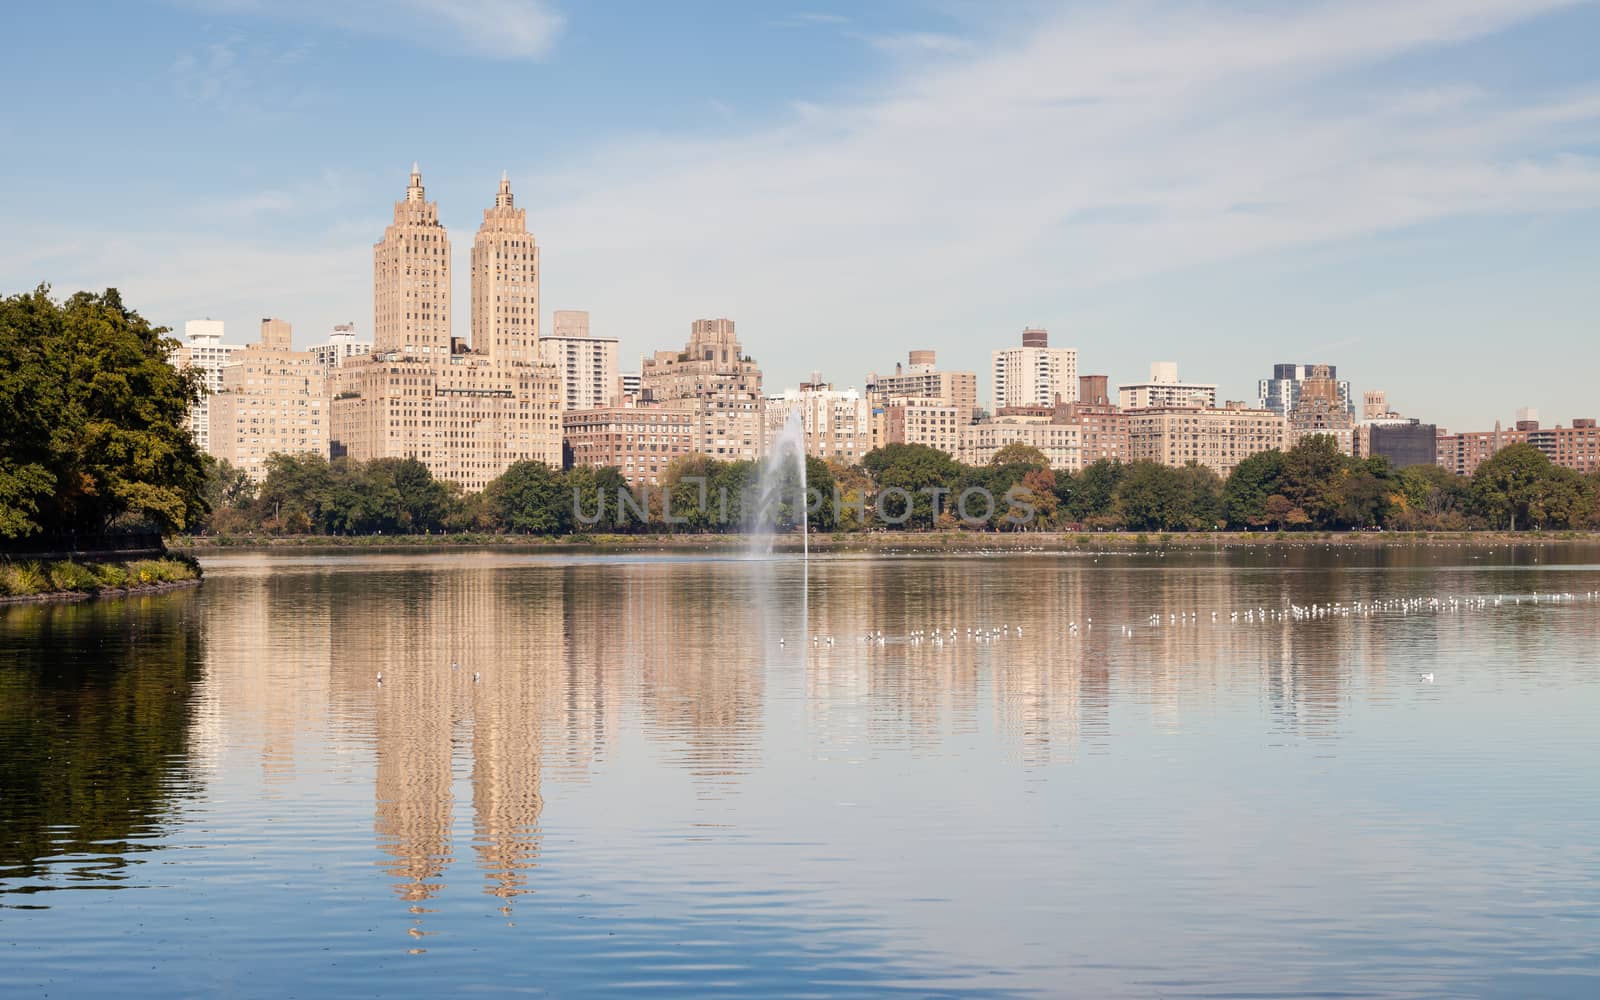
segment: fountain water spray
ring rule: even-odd
[[[781,433],[775,438],[770,452],[761,464],[756,486],[756,504],[750,526],[752,553],[770,555],[785,493],[797,499],[794,509],[802,535],[803,559],[809,559],[808,491],[804,428],[799,411],[791,411]]]

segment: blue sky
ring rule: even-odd
[[[564,0],[189,0],[166,3],[25,5],[6,14],[13,52],[0,66],[0,183],[0,290],[118,286],[133,306],[167,326],[204,315],[227,320],[231,341],[252,340],[260,316],[283,316],[306,344],[347,319],[371,332],[371,253],[415,159],[451,233],[456,253],[455,329],[469,331],[466,253],[504,168],[542,246],[544,309],[589,308],[595,333],[620,337],[625,358],[682,342],[694,317],[731,315],[776,390],[816,369],[843,386],[929,346],[946,366],[986,369],[989,351],[1036,324],[1079,352],[1081,368],[1134,382],[1159,358],[1242,399],[1275,361],[1332,361],[1358,388],[1384,388],[1401,411],[1461,429],[1483,428],[1529,404],[1549,423],[1600,412],[1600,67],[1600,6],[1556,0],[1425,0],[1313,4],[972,2],[581,4]]]

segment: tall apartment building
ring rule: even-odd
[[[1521,409],[1512,429],[1503,429],[1497,420],[1495,430],[1478,432],[1440,433],[1437,440],[1436,463],[1461,475],[1472,476],[1480,464],[1505,447],[1515,443],[1526,443],[1538,449],[1555,464],[1584,473],[1600,472],[1600,430],[1594,418],[1575,418],[1570,427],[1542,428],[1536,411]]]
[[[1193,462],[1209,467],[1220,476],[1227,477],[1238,464],[1251,455],[1262,451],[1285,448],[1288,440],[1288,425],[1285,419],[1272,411],[1246,408],[1243,403],[1230,403],[1224,408],[1195,406],[1142,408],[1128,414],[1131,455],[1132,461],[1149,461],[1178,468]]]
[[[870,408],[864,397],[854,389],[835,390],[831,384],[823,382],[819,373],[813,373],[810,381],[796,388],[766,399],[765,410],[767,442],[764,451],[770,453],[773,441],[782,433],[792,414],[798,414],[804,434],[805,453],[810,456],[856,465],[872,447]]]
[[[1216,384],[1185,383],[1179,380],[1177,364],[1173,362],[1153,362],[1150,367],[1150,377],[1148,382],[1119,386],[1119,405],[1123,410],[1162,407],[1178,407],[1201,406],[1211,408],[1216,406]]]
[[[673,460],[699,451],[699,401],[689,398],[662,403],[622,404],[579,410],[568,410],[562,415],[567,467],[581,466],[616,468],[631,485],[659,485],[666,470]]]
[[[321,344],[311,346],[310,351],[317,359],[319,364],[325,371],[340,367],[347,359],[366,356],[372,353],[373,345],[371,341],[357,340],[354,323],[336,324],[327,341]]]
[[[1422,423],[1415,419],[1387,418],[1364,421],[1355,428],[1353,453],[1357,458],[1385,457],[1396,468],[1422,464],[1435,464],[1438,451],[1438,431],[1435,425]]]
[[[312,352],[292,350],[292,325],[280,319],[262,319],[260,341],[234,350],[222,371],[221,390],[211,399],[209,436],[214,456],[228,462],[258,481],[266,476],[266,459],[274,453],[329,455],[329,427],[324,372]]]
[[[1290,429],[1290,445],[1310,436],[1319,435],[1333,437],[1344,454],[1354,454],[1354,423],[1348,403],[1350,386],[1335,379],[1333,366],[1312,365],[1308,374],[1296,381],[1295,402],[1288,414]]]
[[[1079,431],[1079,461],[1083,467],[1103,459],[1122,462],[1131,461],[1130,419],[1128,414],[1109,401],[1107,375],[1080,376],[1077,400],[1055,407],[1052,419],[1054,423],[1075,425]]]
[[[641,390],[650,402],[694,401],[696,450],[718,460],[757,459],[762,453],[764,427],[763,420],[762,372],[757,364],[743,353],[731,318],[696,320],[692,325],[690,338],[683,351],[661,351],[642,361]]]
[[[404,199],[395,203],[393,221],[374,248],[375,337],[371,356],[350,359],[330,374],[333,453],[364,461],[384,457],[414,457],[438,478],[455,481],[469,491],[480,490],[514,462],[530,459],[561,465],[560,379],[555,368],[538,360],[539,251],[504,176],[476,236],[472,252],[471,294],[473,335],[471,345],[451,336],[450,295],[451,248],[435,202],[427,202],[419,173],[414,166]]]
[[[540,355],[544,362],[554,366],[562,378],[562,407],[566,410],[589,409],[611,405],[622,395],[619,367],[619,345],[617,339],[592,337],[589,328],[589,314],[585,311],[554,311],[551,333],[539,339]]]
[[[1082,430],[1077,424],[1057,423],[1047,417],[1013,416],[999,416],[960,428],[960,443],[957,458],[968,465],[986,465],[1008,444],[1019,443],[1036,448],[1045,456],[1052,470],[1059,472],[1076,472],[1082,468]]]
[[[221,320],[188,320],[185,325],[185,339],[169,354],[169,361],[177,368],[195,368],[201,373],[205,392],[187,411],[184,423],[201,452],[211,453],[210,424],[211,397],[221,390],[223,369],[229,362],[233,353],[241,349],[241,345],[223,344],[224,324]]]
[[[874,429],[873,447],[889,444],[928,445],[954,457],[961,453],[962,428],[971,425],[970,412],[963,405],[947,399],[896,396],[873,406],[873,421],[881,426]]]
[[[1051,348],[1048,344],[1048,331],[1030,328],[1023,331],[1021,346],[998,349],[992,352],[992,367],[993,409],[997,412],[1003,408],[1034,406],[1053,406],[1057,403],[1074,401],[1077,391],[1077,351],[1071,348]]]
[[[1333,380],[1337,403],[1350,415],[1354,414],[1350,381],[1337,379],[1337,366],[1310,364],[1282,363],[1274,365],[1272,378],[1258,380],[1259,408],[1273,411],[1287,418],[1299,403],[1306,380],[1314,378],[1325,378]]]
[[[952,403],[965,414],[968,422],[977,410],[977,374],[971,371],[942,371],[937,368],[935,351],[929,350],[909,351],[909,365],[896,364],[892,375],[869,373],[864,382],[866,395],[872,403],[893,398],[917,398],[946,400]]]

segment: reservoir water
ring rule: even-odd
[[[576,996],[1599,997],[1600,985],[1600,547],[1352,548],[1305,543],[1233,551],[747,559],[482,553],[215,556],[200,589],[136,599],[0,609],[0,996]]]

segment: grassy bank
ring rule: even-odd
[[[163,589],[199,581],[202,572],[192,557],[180,554],[163,558],[126,561],[91,562],[23,560],[0,563],[0,601],[10,602],[43,599],[66,599]]]
[[[1206,549],[1279,545],[1318,545],[1364,547],[1415,547],[1419,546],[1496,547],[1600,542],[1600,532],[1196,532],[1192,533],[889,531],[860,533],[814,534],[809,542],[812,551],[854,552],[1021,551],[1122,551],[1148,549]],[[732,552],[746,549],[750,540],[743,535],[678,533],[624,535],[590,534],[555,536],[461,533],[457,534],[340,536],[299,535],[287,536],[251,535],[174,538],[167,542],[172,548],[195,555],[240,550],[315,550],[382,551],[411,549],[490,548],[509,550],[582,551],[659,551]],[[773,548],[781,551],[800,550],[798,535],[779,535]]]

